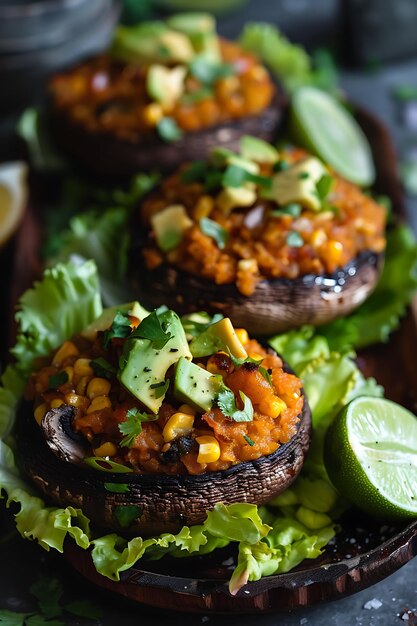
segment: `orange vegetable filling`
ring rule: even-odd
[[[239,423],[223,413],[214,401],[212,409],[202,414],[175,399],[171,392],[173,380],[154,421],[142,422],[142,430],[127,446],[122,443],[123,436],[119,428],[128,418],[128,412],[134,409],[147,412],[146,408],[122,386],[113,372],[107,378],[97,375],[94,364],[97,359],[105,358],[115,371],[125,339],[112,339],[107,349],[103,349],[103,333],[99,332],[94,343],[78,336],[69,342],[65,342],[52,358],[42,360],[37,371],[32,374],[26,389],[26,398],[34,401],[34,416],[39,424],[48,410],[67,404],[75,406],[74,430],[82,434],[90,447],[87,456],[103,457],[130,467],[137,473],[193,474],[226,469],[241,462],[252,460],[272,453],[295,435],[304,400],[301,390],[301,381],[294,375],[284,371],[282,361],[276,354],[247,337],[246,331],[237,330],[249,355],[258,360],[261,365],[251,362],[234,366],[230,357],[223,352],[192,361],[214,374],[221,375],[226,386],[233,391],[238,410],[243,408],[241,391],[249,398],[253,407],[253,420]],[[185,435],[188,448],[169,456]],[[173,378],[172,367],[166,376]]]
[[[235,69],[235,74],[215,80],[213,91],[202,98],[192,98],[201,91],[203,86],[193,75],[186,78],[184,96],[172,104],[160,106],[148,96],[146,86],[148,67],[116,60],[106,54],[87,61],[70,70],[55,75],[48,84],[54,107],[89,132],[105,132],[130,141],[137,141],[145,133],[153,132],[161,116],[173,117],[183,131],[196,131],[243,117],[261,113],[271,102],[275,88],[267,71],[252,54],[245,52],[234,43],[220,40],[220,50],[222,61],[231,64]]]
[[[186,183],[182,179],[182,173],[187,170],[186,165],[177,173],[165,180],[158,190],[145,201],[141,209],[145,221],[169,205],[183,204],[188,215],[194,223],[184,232],[182,242],[173,250],[164,254],[157,246],[152,231],[148,245],[143,252],[147,266],[151,269],[166,261],[186,271],[213,281],[217,284],[235,284],[242,295],[251,296],[261,280],[277,278],[294,279],[310,274],[331,274],[351,261],[362,251],[382,252],[385,247],[385,233],[386,210],[355,185],[332,173],[335,182],[327,200],[331,210],[315,211],[303,208],[298,216],[271,214],[272,210],[277,209],[277,203],[258,196],[251,206],[232,210],[228,215],[220,209],[218,196],[207,194],[201,182]],[[227,232],[228,240],[222,250],[213,238],[203,233],[199,224],[202,217],[215,221]],[[288,148],[280,153],[280,158],[290,164],[305,159],[307,153],[299,148]],[[272,176],[272,166],[264,163],[261,168],[262,175]],[[294,232],[301,240],[301,245],[293,246],[289,237]]]

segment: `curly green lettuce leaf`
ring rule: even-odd
[[[387,239],[386,259],[381,277],[373,294],[355,311],[345,318],[341,318],[319,328],[317,332],[326,338],[332,350],[339,350],[341,346],[350,346],[357,349],[388,340],[390,334],[399,326],[401,317],[403,316],[417,289],[417,241],[411,229],[404,224],[388,232]]]
[[[331,55],[325,50],[318,51],[312,59],[302,47],[291,43],[273,24],[258,22],[246,24],[239,41],[243,48],[256,54],[271,70],[290,93],[301,86],[312,84],[331,91],[337,90],[337,71]]]
[[[53,268],[45,270],[43,279],[23,294],[19,301],[19,310],[16,315],[19,328],[15,347],[11,351],[16,360],[16,369],[25,376],[31,372],[35,358],[48,354],[66,339],[80,331],[101,314],[102,308],[96,264],[92,260],[79,265],[71,263],[65,264],[59,264]]]

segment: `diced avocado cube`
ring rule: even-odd
[[[141,320],[151,313],[143,307],[138,301],[128,303],[115,306],[104,309],[101,315],[84,329],[80,333],[83,337],[91,341],[94,341],[99,331],[105,331],[111,326],[115,316],[118,311],[127,312],[133,316]]]
[[[260,163],[276,163],[279,159],[279,154],[275,147],[268,143],[256,137],[246,135],[241,137],[239,147],[240,145],[240,152],[243,158]]]
[[[246,207],[251,206],[256,200],[257,196],[255,186],[245,186],[241,187],[226,187],[220,191],[217,197],[217,203],[221,211],[227,216],[234,208]]]
[[[233,164],[243,169],[252,174],[258,174],[260,170],[259,165],[252,160],[245,158],[226,148],[219,147],[212,150],[210,154],[210,159],[215,166],[220,167]]]
[[[298,203],[306,208],[318,212],[321,208],[321,202],[316,185],[323,175],[329,174],[323,162],[315,157],[309,157],[274,175],[271,188],[262,192],[262,197],[274,200],[281,205],[286,205],[292,203]]]
[[[209,326],[210,327],[192,340],[190,344],[190,349],[193,356],[197,358],[211,355],[219,351],[224,351],[228,352],[236,358],[242,359],[246,359],[248,355],[242,344],[236,334],[233,326],[229,318],[225,318]]]
[[[149,67],[147,75],[147,83],[146,81],[148,95],[153,99],[158,102],[165,105],[170,106],[180,99],[184,91],[185,87],[184,83],[187,70],[185,66],[177,66],[173,68],[168,68],[159,64],[154,64]]]
[[[156,349],[150,339],[134,338],[127,341],[121,360],[121,367],[118,374],[120,381],[126,389],[156,415],[165,397],[165,393],[158,393],[165,381],[167,370],[182,357],[190,360],[192,357],[180,319],[172,310],[161,312],[158,316],[164,331],[173,335],[162,349]]]
[[[172,205],[159,212],[154,214],[151,218],[151,224],[154,231],[158,247],[163,251],[166,252],[177,247],[183,238],[184,232],[193,225],[192,221],[183,205]]]
[[[188,360],[181,357],[177,364],[174,382],[174,395],[179,401],[190,405],[198,411],[203,412],[209,411],[212,407],[222,382],[222,377],[214,375]]]

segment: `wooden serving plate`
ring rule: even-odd
[[[180,559],[165,558],[156,562],[140,562],[122,574],[120,582],[111,581],[96,572],[89,553],[79,548],[71,541],[66,541],[64,553],[66,559],[83,576],[98,586],[135,602],[168,610],[199,613],[232,613],[236,614],[283,611],[335,599],[361,590],[388,576],[417,554],[417,521],[411,523],[381,524],[352,509],[341,522],[342,529],[318,559],[305,561],[289,573],[266,577],[246,585],[234,597],[229,593],[227,585],[235,563],[235,553],[227,548],[206,556]],[[358,356],[358,364],[366,376],[373,376],[384,386],[387,397],[417,413],[417,302],[389,342],[361,351]],[[388,195],[392,200],[394,211],[400,218],[404,217],[402,190],[396,172],[396,160],[389,134],[385,128],[374,116],[363,110],[356,110],[357,118],[371,143],[377,171],[376,192]],[[39,241],[39,220],[29,210],[18,237],[14,276],[14,300],[27,287],[39,270],[35,254]]]

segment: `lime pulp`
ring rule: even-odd
[[[298,89],[293,96],[290,114],[290,130],[294,140],[314,153],[331,166],[341,175],[350,181],[362,186],[369,186],[375,181],[375,170],[371,150],[367,139],[359,125],[349,111],[334,97],[315,87],[306,86]]]
[[[384,398],[358,397],[346,406],[337,417],[327,433],[325,448],[325,463],[329,476],[341,494],[345,496],[359,508],[377,517],[396,518],[417,517],[417,417],[401,406]]]

